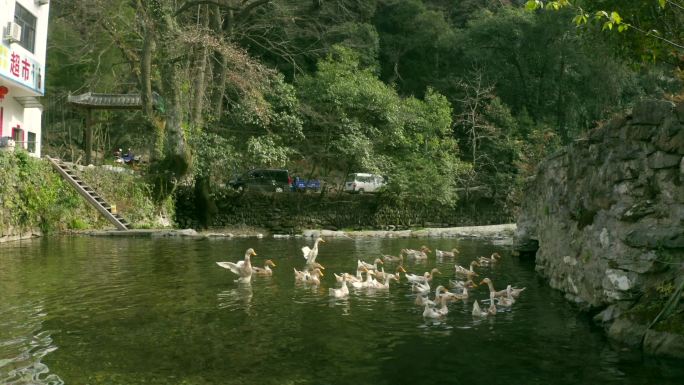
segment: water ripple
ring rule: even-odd
[[[49,368],[41,361],[45,356],[58,349],[52,338],[53,331],[47,330],[41,330],[43,322],[47,316],[42,302],[29,302],[21,306],[0,307],[0,361],[0,383],[16,385],[27,384],[43,384],[58,385],[64,382],[55,374],[50,372]]]

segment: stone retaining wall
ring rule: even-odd
[[[400,230],[415,227],[449,227],[507,223],[512,222],[512,215],[499,207],[495,207],[487,200],[461,202],[455,206],[423,205],[418,202],[398,205],[378,195],[352,195],[348,194],[328,195],[317,193],[252,193],[238,194],[229,190],[222,190],[215,196],[217,211],[208,226],[217,228],[243,225],[266,228],[273,233],[286,234],[298,234],[304,229],[317,228],[332,230],[345,229],[387,229]],[[180,228],[201,228],[192,188],[178,189],[176,196],[176,221]]]
[[[677,105],[666,101],[646,101],[634,107],[632,113],[612,120],[543,162],[534,181],[526,191],[517,230],[518,244],[529,245],[538,242],[539,248],[536,254],[536,270],[548,280],[551,286],[564,292],[568,299],[591,311],[602,311],[594,318],[604,325],[611,336],[629,343],[642,344],[648,350],[653,338],[657,338],[657,353],[684,357],[683,351],[674,344],[683,342],[684,316],[679,298],[675,298],[675,308],[660,316],[658,323],[650,325],[671,297],[680,295],[678,291],[684,284],[684,104]],[[666,338],[657,333],[675,333]]]

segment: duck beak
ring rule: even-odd
[[[257,254],[257,253],[253,251],[252,250],[251,255],[256,256]]]
[[[321,238],[320,242],[326,243],[326,241],[325,240]]]
[[[485,283],[483,279],[479,284],[479,285],[483,285],[481,284]]]

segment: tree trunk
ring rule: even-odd
[[[153,105],[151,73],[152,73],[152,58],[156,45],[153,27],[150,22],[146,21],[144,27],[144,38],[141,59],[141,75],[140,79],[141,83],[141,100],[144,114],[150,120],[153,116]]]
[[[203,115],[206,86],[207,66],[207,60],[209,52],[207,47],[203,46],[199,51],[195,63],[198,70],[194,81],[192,113],[192,120],[193,126],[198,127],[202,125],[203,121]],[[207,8],[207,12],[202,14],[203,15],[203,19],[202,23],[205,28],[209,26],[209,12]]]
[[[86,114],[84,146],[85,154],[85,166],[91,164],[92,150],[93,124],[94,124],[93,119],[93,113],[92,109],[87,109]]]

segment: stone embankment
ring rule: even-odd
[[[610,121],[543,162],[525,194],[521,215],[518,219],[517,241],[521,249],[538,246],[536,253],[536,269],[555,288],[564,292],[567,298],[583,308],[597,313],[594,320],[605,326],[609,336],[629,344],[643,346],[647,352],[684,358],[684,306],[680,302],[684,277],[684,104],[675,105],[666,101],[646,101],[634,107],[631,114]]]
[[[511,243],[515,232],[516,224],[504,224],[500,225],[476,226],[445,228],[427,228],[415,230],[402,230],[398,231],[384,230],[352,231],[337,231],[321,229],[305,230],[300,234],[295,235],[285,234],[270,234],[274,238],[288,238],[292,237],[305,238],[314,238],[320,236],[326,238],[336,238],[340,237],[349,238],[367,237],[380,238],[417,238],[421,237],[440,238],[471,238],[486,239],[501,244],[507,244]],[[174,230],[164,229],[166,230],[142,229],[125,231],[113,230],[90,230],[73,232],[73,234],[93,236],[122,237],[150,237],[154,238],[167,237],[182,237],[203,239],[234,238],[241,238],[250,237],[263,238],[266,234],[259,229],[243,230],[245,229],[228,230],[224,232],[198,232],[192,229]]]

